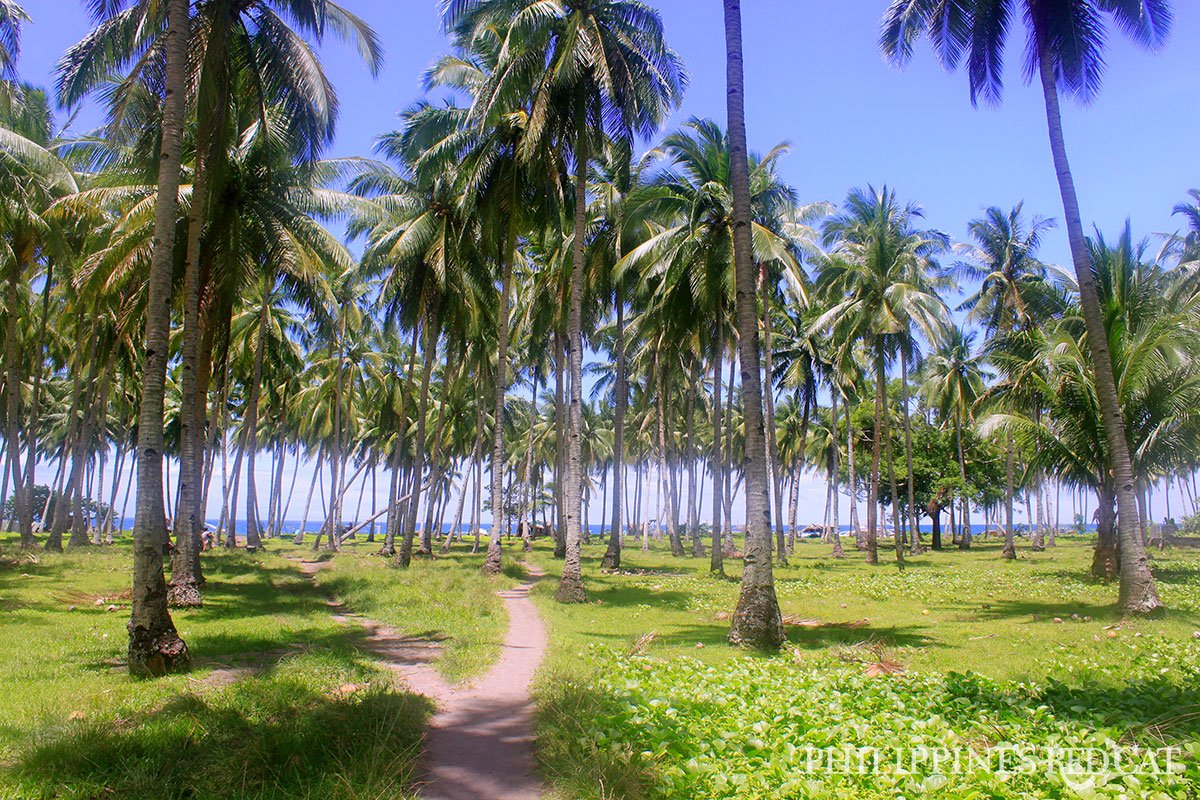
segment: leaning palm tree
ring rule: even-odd
[[[1060,92],[1086,103],[1098,94],[1105,65],[1103,53],[1109,19],[1141,46],[1156,50],[1167,41],[1172,23],[1170,0],[908,0],[894,0],[884,16],[880,45],[887,59],[903,66],[911,57],[914,40],[927,31],[942,64],[953,70],[966,57],[972,104],[981,97],[988,103],[999,103],[1003,87],[1003,56],[1013,18],[1022,17],[1027,31],[1027,78],[1039,77],[1043,94],[1053,160],[1062,198],[1069,244],[1091,351],[1104,427],[1117,489],[1118,525],[1122,551],[1120,604],[1127,614],[1154,613],[1162,607],[1142,541],[1131,456],[1104,328],[1102,312],[1089,257],[1079,204],[1066,150],[1060,110]]]

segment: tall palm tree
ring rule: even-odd
[[[210,199],[222,196],[229,142],[244,130],[230,109],[237,98],[260,110],[260,123],[269,126],[268,107],[281,119],[295,142],[301,143],[300,158],[313,159],[332,138],[338,100],[306,38],[320,41],[328,30],[354,43],[375,72],[382,62],[376,36],[364,22],[331,0],[303,0],[299,3],[274,0],[221,0],[198,4],[189,43],[196,56],[189,82],[195,114],[194,160],[184,255],[181,422],[178,521],[172,585],[172,603],[192,606],[200,603],[196,554],[203,515],[199,505],[207,433],[203,412],[211,354],[199,352],[204,335],[201,297],[216,294],[205,282],[213,280],[201,262],[202,233],[212,211]],[[109,82],[110,73],[129,65],[129,73],[111,89],[110,128],[114,131],[137,124],[136,108],[147,85],[156,79],[149,60],[136,57],[142,50],[154,51],[156,39],[162,35],[161,3],[138,0],[131,3],[103,4],[107,17],[60,61],[59,94],[70,105]]]
[[[447,164],[431,159],[421,162],[421,145],[432,135],[438,135],[448,121],[438,110],[421,103],[404,114],[405,129],[382,137],[376,148],[400,168],[400,173],[381,166],[359,176],[359,190],[378,189],[385,193],[376,198],[381,212],[366,211],[355,224],[367,230],[368,246],[363,259],[364,272],[372,277],[383,276],[378,295],[387,321],[420,334],[423,365],[416,412],[411,487],[403,506],[405,513],[398,523],[403,535],[397,563],[404,568],[410,565],[427,458],[426,446],[430,398],[430,381],[439,356],[439,344],[449,329],[456,311],[472,304],[463,300],[478,295],[487,277],[480,273],[482,263],[472,248],[480,230],[475,218],[463,204],[461,189]]]
[[[952,326],[939,347],[925,361],[922,391],[929,406],[938,410],[941,420],[953,427],[960,480],[962,533],[960,543],[961,549],[970,549],[972,538],[970,508],[971,492],[965,452],[964,435],[970,424],[975,407],[984,391],[984,377],[981,365],[982,356],[973,352],[974,332],[968,332],[957,326]]]
[[[1130,451],[1110,354],[1105,336],[1102,312],[1089,257],[1080,208],[1062,131],[1060,92],[1086,103],[1098,94],[1105,65],[1103,54],[1109,20],[1141,46],[1154,50],[1165,44],[1173,24],[1170,0],[898,0],[894,0],[884,16],[880,44],[886,57],[901,66],[911,58],[913,42],[928,31],[939,60],[952,70],[966,57],[972,104],[982,97],[987,103],[999,103],[1003,87],[1003,56],[1013,18],[1023,18],[1027,35],[1027,79],[1040,78],[1046,112],[1051,151],[1062,198],[1067,233],[1096,376],[1096,386],[1116,484],[1119,536],[1122,549],[1120,603],[1126,614],[1149,614],[1162,609],[1142,540]]]
[[[1194,462],[1198,441],[1200,374],[1197,370],[1195,327],[1197,299],[1174,300],[1170,274],[1145,260],[1146,244],[1134,242],[1128,224],[1113,245],[1098,235],[1088,243],[1125,415],[1135,478],[1141,491],[1157,478]],[[1115,488],[1085,341],[1088,335],[1078,307],[1072,307],[1050,326],[1021,331],[1002,338],[995,346],[996,357],[1014,390],[1037,394],[1050,413],[1040,416],[1009,408],[989,417],[987,427],[996,426],[1013,432],[1029,453],[1035,467],[1050,469],[1069,483],[1093,489],[1098,495],[1099,523],[1092,573],[1101,578],[1115,578],[1124,555],[1117,541],[1113,515]]]
[[[591,191],[595,199],[594,210],[599,229],[590,244],[594,272],[598,266],[607,276],[612,289],[615,326],[613,333],[613,417],[612,514],[607,548],[601,565],[611,571],[620,567],[622,531],[626,514],[623,508],[625,476],[624,434],[628,399],[627,350],[625,317],[628,294],[624,255],[636,246],[649,221],[646,217],[647,204],[637,202],[644,188],[641,184],[642,173],[657,157],[659,151],[652,151],[635,162],[628,141],[608,141],[597,158]]]
[[[162,134],[155,211],[154,238],[149,275],[142,391],[138,420],[138,487],[134,532],[134,563],[127,663],[132,674],[158,675],[190,668],[188,648],[177,633],[167,608],[167,593],[162,564],[162,542],[165,525],[162,476],[164,401],[168,340],[170,329],[170,297],[183,137],[189,30],[189,1],[171,0],[166,9],[167,21],[163,44],[163,91]]]
[[[962,248],[969,259],[954,265],[958,274],[981,283],[979,289],[965,300],[959,309],[968,311],[967,320],[982,324],[990,337],[1002,336],[1046,321],[1055,294],[1045,279],[1046,269],[1037,259],[1037,251],[1044,233],[1053,227],[1053,221],[1035,215],[1027,226],[1022,217],[1022,203],[1006,212],[996,207],[987,208],[983,217],[968,222],[968,230],[975,243]],[[1005,511],[1006,517],[1003,558],[1016,559],[1013,502],[1014,447],[1008,440],[1005,449],[1006,471]]]
[[[829,306],[812,323],[814,330],[828,330],[847,347],[859,342],[867,348],[875,373],[875,425],[872,441],[872,462],[868,511],[867,562],[877,563],[878,514],[881,448],[890,446],[890,415],[885,408],[888,360],[898,348],[904,357],[905,341],[917,330],[926,341],[939,342],[949,313],[930,281],[935,256],[949,244],[945,234],[915,227],[923,212],[914,203],[900,204],[893,189],[852,189],[841,211],[826,220],[823,230],[825,244],[833,249],[820,268],[819,287]],[[901,536],[896,532],[896,560],[903,561]]]
[[[739,0],[723,0],[727,64],[727,105],[730,148],[730,180],[733,198],[733,251],[735,265],[736,313],[745,425],[745,457],[747,533],[741,589],[728,637],[733,644],[772,648],[779,647],[785,637],[774,585],[771,552],[770,488],[764,427],[758,316],[756,305],[757,275],[753,259],[750,172],[745,123],[741,12]]]
[[[660,326],[674,326],[679,342],[687,335],[697,339],[690,345],[698,354],[705,339],[712,376],[713,483],[714,537],[720,536],[725,503],[725,467],[722,453],[721,372],[733,336],[731,318],[735,302],[734,279],[734,221],[731,184],[731,152],[729,136],[712,120],[691,118],[681,130],[666,136],[660,148],[670,163],[639,196],[635,207],[647,220],[645,240],[624,257],[625,268],[637,268],[642,274],[642,293],[647,297],[646,310]],[[753,261],[771,274],[781,272],[794,278],[801,272],[788,236],[783,232],[794,209],[794,194],[778,177],[774,164],[789,149],[782,143],[762,157],[750,157],[750,178]],[[715,538],[710,567],[714,573],[723,573],[723,548]]]
[[[451,21],[478,29],[490,22],[504,32],[505,48],[479,96],[489,98],[531,96],[528,126],[521,144],[523,158],[527,160],[548,149],[561,148],[571,152],[574,175],[574,214],[567,333],[570,380],[570,407],[566,485],[567,549],[557,597],[562,603],[586,600],[580,571],[581,511],[583,481],[582,326],[589,165],[605,136],[630,141],[634,135],[650,136],[679,100],[687,79],[679,58],[665,43],[661,18],[656,11],[637,0],[570,0],[552,5],[538,0],[468,0],[446,6]]]
[[[426,75],[426,85],[466,93],[470,108],[452,106],[425,109],[421,115],[430,118],[412,144],[420,171],[441,171],[457,175],[463,213],[477,218],[483,231],[481,256],[495,268],[496,379],[492,385],[493,414],[491,463],[505,464],[504,418],[509,369],[509,347],[514,271],[520,258],[519,238],[536,230],[541,221],[557,217],[563,172],[561,155],[550,148],[527,148],[524,143],[530,132],[531,102],[528,91],[497,95],[488,93],[494,86],[508,39],[502,36],[514,8],[495,3],[477,3],[472,9],[448,2],[444,8],[444,24],[453,37],[454,52],[438,61]],[[491,470],[492,527],[482,571],[487,575],[501,572],[501,537],[505,529],[502,468]]]
[[[14,509],[23,547],[34,545],[32,529],[33,511],[28,493],[33,489],[33,467],[36,460],[36,407],[28,409],[29,424],[22,425],[21,384],[26,380],[21,369],[23,362],[35,365],[34,383],[40,379],[40,364],[44,361],[42,333],[28,338],[35,353],[23,358],[18,354],[22,344],[18,323],[27,317],[27,285],[31,283],[40,262],[52,262],[55,242],[62,239],[59,222],[52,217],[51,206],[55,200],[76,191],[76,179],[70,168],[52,152],[50,111],[44,93],[31,87],[22,87],[22,102],[0,107],[0,195],[0,220],[4,229],[0,241],[0,275],[4,283],[4,377],[7,465],[0,464],[0,471],[13,480]],[[43,319],[53,282],[48,272],[43,293]],[[22,469],[20,439],[24,438],[28,458]]]

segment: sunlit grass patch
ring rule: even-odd
[[[726,562],[730,580],[711,577],[706,559],[675,559],[661,550],[626,549],[621,574],[599,572],[600,545],[586,547],[585,579],[592,602],[585,606],[560,606],[551,597],[558,565],[543,544],[534,558],[552,575],[534,594],[550,624],[553,651],[538,683],[540,765],[563,798],[845,797],[1075,797],[1062,781],[1029,779],[995,782],[983,776],[946,783],[889,775],[868,780],[830,779],[797,773],[795,753],[807,746],[841,743],[875,747],[944,742],[984,748],[1008,739],[1035,744],[1112,741],[1192,745],[1200,736],[1200,612],[1200,556],[1174,550],[1154,555],[1160,591],[1170,610],[1165,619],[1122,621],[1116,606],[1117,586],[1089,579],[1090,543],[1070,540],[1041,554],[1023,549],[1017,562],[1002,561],[997,543],[982,542],[971,552],[948,550],[911,559],[903,572],[887,562],[871,568],[852,550],[844,560],[829,559],[827,545],[805,541],[775,577],[782,610],[791,621],[785,653],[773,656],[732,649],[724,639],[737,597],[740,562]],[[1112,796],[1175,798],[1200,786],[1200,774],[1193,767],[1183,776],[1136,784],[1114,777]]]
[[[502,601],[495,593],[514,584],[515,550],[508,550],[508,566],[504,576],[489,578],[480,573],[484,554],[471,554],[469,545],[456,546],[451,553],[430,558],[415,558],[408,569],[397,569],[390,560],[376,555],[380,545],[361,541],[343,548],[314,578],[321,590],[335,597],[356,613],[389,625],[406,635],[439,639],[442,650],[434,665],[449,681],[459,681],[480,675],[497,659],[508,625]],[[305,559],[313,555],[304,550]]]
[[[392,679],[361,646],[362,631],[333,621],[323,594],[271,545],[266,553],[217,550],[204,555],[204,607],[172,614],[191,650],[195,668],[189,674],[148,681],[130,679],[124,668],[131,556],[127,543],[63,554],[18,552],[7,535],[0,545],[0,661],[7,687],[0,705],[0,798],[45,798],[345,798],[402,796],[412,776],[423,725],[431,709],[425,700],[392,689]]]

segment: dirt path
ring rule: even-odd
[[[428,800],[539,800],[544,791],[533,767],[533,707],[530,697],[531,680],[546,651],[547,632],[529,595],[530,582],[511,590],[499,592],[510,620],[500,658],[482,678],[468,685],[450,686],[432,666],[440,647],[435,640],[408,638],[379,623],[354,614],[335,601],[329,601],[338,621],[360,623],[368,630],[367,647],[416,692],[430,697],[439,705],[426,738],[423,763],[424,783],[418,794]],[[300,570],[313,576],[326,562],[299,561]],[[530,575],[537,578],[545,574],[535,566],[526,565]]]

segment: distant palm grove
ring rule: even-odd
[[[724,0],[729,116],[664,127],[688,89],[688,73],[653,7],[636,0],[440,0],[449,49],[422,77],[430,98],[411,105],[368,155],[328,159],[340,109],[318,46],[357,50],[365,80],[381,68],[384,44],[346,0],[85,0],[93,30],[61,56],[52,88],[22,81],[18,45],[37,4],[0,0],[0,359],[4,519],[27,549],[89,548],[111,543],[134,518],[129,671],[153,676],[188,668],[191,656],[169,610],[202,605],[209,547],[260,549],[282,535],[329,551],[366,536],[401,570],[467,540],[485,574],[500,573],[503,552],[551,536],[562,568],[555,597],[563,603],[587,602],[583,544],[603,538],[602,568],[620,570],[624,549],[664,545],[677,557],[705,557],[717,579],[739,561],[741,595],[727,618],[731,643],[776,649],[785,635],[772,575],[810,531],[833,560],[857,549],[882,571],[929,549],[969,549],[983,537],[1001,537],[1003,559],[1054,547],[1061,532],[1095,528],[1092,568],[1130,616],[1163,612],[1147,550],[1197,520],[1200,455],[1200,191],[1179,185],[1178,234],[1092,229],[1072,181],[1059,101],[1090,101],[1101,89],[1106,33],[1122,34],[1151,51],[1167,44],[1172,18],[1166,0],[893,0],[879,24],[881,57],[903,67],[926,37],[942,65],[967,73],[970,102],[1000,103],[1005,54],[1025,49],[1028,81],[1042,94],[1061,208],[987,207],[959,233],[931,229],[902,185],[857,185],[838,198],[811,198],[779,177],[787,143],[759,152],[746,147],[739,2]],[[104,108],[104,126],[83,135],[59,127],[85,102]],[[800,484],[815,477],[827,486],[824,507],[799,507]],[[1071,264],[1046,264],[1041,250],[1051,236],[1070,242]],[[287,509],[303,510],[302,527],[284,526]],[[205,522],[210,503],[222,509],[214,531]]]

